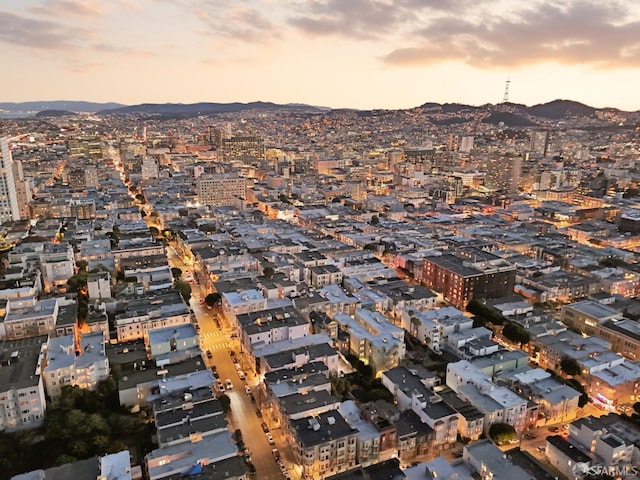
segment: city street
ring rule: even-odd
[[[263,418],[259,418],[256,412],[260,400],[256,385],[258,379],[247,369],[245,380],[241,380],[230,353],[234,350],[239,360],[239,343],[231,337],[232,330],[219,308],[208,309],[206,305],[200,305],[199,301],[206,293],[200,285],[192,284],[192,296],[189,303],[199,326],[201,347],[205,355],[205,362],[210,367],[215,365],[218,377],[223,383],[229,378],[234,388],[225,392],[231,401],[231,413],[228,417],[231,432],[241,429],[244,443],[251,455],[251,460],[256,468],[256,478],[268,480],[279,480],[284,478],[282,473],[272,454],[272,449],[277,447],[288,468],[290,478],[299,479],[292,467],[292,455],[280,429],[270,431],[276,444],[270,445],[261,427],[263,421],[269,425],[272,423],[266,411]],[[170,266],[180,268],[183,272],[183,279],[187,279],[187,272],[193,270],[179,258],[173,248],[169,246],[167,252]],[[257,403],[253,403],[245,391],[245,385],[249,385]],[[212,352],[212,359],[207,358],[206,351]]]

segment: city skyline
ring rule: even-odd
[[[1,101],[76,100],[130,104],[148,103],[247,102],[303,103],[334,108],[411,108],[427,102],[457,102],[475,105],[502,102],[507,79],[510,83],[509,101],[531,105],[564,97],[600,108],[640,109],[640,94],[634,92],[640,76],[640,17],[628,1],[598,3],[540,1],[523,8],[511,0],[485,2],[481,7],[467,0],[421,2],[417,0],[353,1],[304,1],[286,5],[269,0],[255,0],[238,5],[214,0],[114,0],[109,2],[70,0],[8,0],[0,12],[0,50],[9,68]]]

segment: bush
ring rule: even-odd
[[[514,427],[506,423],[496,423],[490,426],[489,433],[489,437],[496,443],[501,443],[508,442],[516,438],[516,433]]]

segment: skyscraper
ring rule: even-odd
[[[0,178],[0,224],[9,221],[15,221],[20,220],[20,212],[13,169],[14,166],[12,156],[7,139],[3,137],[0,140],[1,165]]]

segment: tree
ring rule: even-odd
[[[185,302],[188,304],[191,298],[192,291],[191,287],[188,283],[180,281],[175,281],[174,284],[175,288],[179,291]]]
[[[146,203],[146,199],[144,195],[141,193],[139,193],[135,195],[136,201],[137,199],[139,203],[144,204]]]
[[[222,395],[218,396],[218,401],[219,401],[224,412],[227,414],[231,412],[231,402],[229,397],[225,394],[220,394]]]
[[[419,318],[415,317],[411,317],[411,335],[415,337],[419,336],[418,335],[418,327],[420,326],[421,322]]]
[[[275,272],[274,268],[270,266],[268,266],[263,268],[263,275],[269,279],[270,279],[274,276]]]
[[[506,423],[496,423],[490,426],[489,432],[489,436],[493,442],[498,444],[508,442],[516,438],[516,433],[514,427]]]
[[[509,322],[504,327],[502,331],[503,336],[508,340],[515,343],[526,344],[529,342],[530,338],[529,334],[524,330],[524,328],[517,324]]]
[[[160,234],[160,233],[157,227],[153,226],[150,226],[149,229],[151,236],[155,238],[159,236]]]
[[[370,221],[370,224],[373,226],[377,226],[380,222],[379,218],[377,215],[373,215]]]
[[[205,303],[209,306],[213,306],[217,304],[221,299],[221,294],[217,292],[216,292],[208,294],[205,298]]]
[[[76,262],[76,266],[79,272],[80,271],[86,271],[88,266],[88,261],[81,259]]]
[[[574,358],[564,356],[561,360],[560,364],[560,368],[566,375],[573,376],[579,375],[581,372],[581,368],[578,362]]]
[[[181,269],[177,267],[172,267],[171,270],[172,275],[175,280],[179,280],[181,277],[183,273],[182,269]]]

